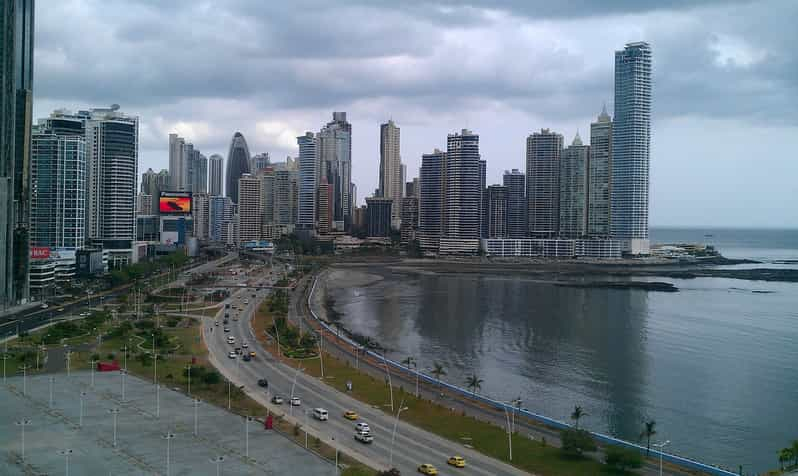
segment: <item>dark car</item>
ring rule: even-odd
[[[248,354],[244,354],[243,356],[243,360],[246,361],[251,361],[251,356]]]
[[[265,379],[259,379],[257,383],[258,383],[258,386],[266,388],[268,387],[268,381]]]

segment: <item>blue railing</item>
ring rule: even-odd
[[[554,428],[562,430],[574,428],[570,424],[539,414],[523,409],[519,409],[505,402],[499,401],[480,395],[471,392],[466,389],[441,381],[393,360],[387,359],[384,355],[368,350],[345,335],[341,335],[323,320],[316,315],[311,304],[311,300],[316,287],[318,277],[314,277],[313,284],[307,299],[308,309],[315,320],[328,331],[357,349],[363,350],[364,354],[371,356],[384,362],[394,368],[412,374],[418,375],[419,379],[425,382],[435,384],[446,388],[452,392],[489,405],[501,411],[514,412]],[[650,455],[668,462],[673,463],[688,469],[696,470],[719,476],[737,476],[739,474],[709,465],[684,457],[658,450],[652,448]],[[638,451],[642,453],[646,453],[646,447],[597,432],[589,431],[592,437],[600,442]]]

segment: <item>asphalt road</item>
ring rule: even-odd
[[[256,300],[252,298],[252,290],[241,290],[227,301],[244,304],[241,295],[250,301],[240,312],[231,311],[231,318],[238,313],[239,321],[229,321],[230,334],[224,333],[221,323],[222,309],[218,315],[220,326],[213,326],[213,318],[205,318],[203,331],[213,365],[235,384],[243,385],[249,395],[272,409],[295,418],[302,426],[308,426],[311,437],[317,436],[363,461],[379,468],[397,467],[404,474],[414,474],[420,463],[431,463],[438,468],[439,474],[508,475],[527,474],[522,471],[430,433],[399,421],[393,447],[393,461],[391,465],[391,437],[395,419],[382,411],[368,406],[336,390],[315,378],[275,360],[258,344],[251,330],[249,322],[260,301],[268,294],[268,290],[258,291]],[[354,439],[355,423],[342,417],[345,410],[355,410],[361,419],[370,425],[374,439],[373,445],[362,444]],[[228,352],[239,345],[245,340],[258,355],[250,362],[227,358]],[[457,469],[447,466],[446,459],[453,455],[463,456],[467,462],[467,468]],[[315,420],[308,414],[314,407],[321,407],[329,411],[330,419],[324,422]],[[268,403],[271,396],[277,394],[286,399],[285,405],[278,406]],[[292,394],[301,398],[302,406],[290,408],[288,401]],[[267,392],[256,385],[259,378],[265,378],[270,382]],[[227,334],[236,337],[236,345],[226,344]]]

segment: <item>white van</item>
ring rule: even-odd
[[[313,417],[318,420],[323,421],[329,420],[328,419],[328,411],[322,408],[315,408],[313,411]]]

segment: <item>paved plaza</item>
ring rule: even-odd
[[[169,457],[169,475],[217,475],[217,464],[211,460],[225,458],[219,465],[220,475],[335,475],[334,466],[255,421],[249,423],[247,433],[245,419],[206,403],[197,405],[197,424],[198,436],[194,437],[194,404],[191,398],[161,386],[160,391],[160,416],[156,417],[156,391],[152,384],[128,375],[125,379],[125,398],[122,402],[122,380],[119,372],[96,373],[93,389],[89,372],[73,372],[71,376],[60,374],[28,377],[23,385],[23,377],[8,378],[6,385],[0,387],[0,475],[66,475],[67,457],[70,475],[144,475],[167,474],[167,452]],[[80,423],[81,393],[83,401],[82,427]],[[114,446],[114,416],[116,416],[116,446]],[[24,428],[24,463],[22,457],[22,436]],[[248,432],[249,458],[245,457]]]

